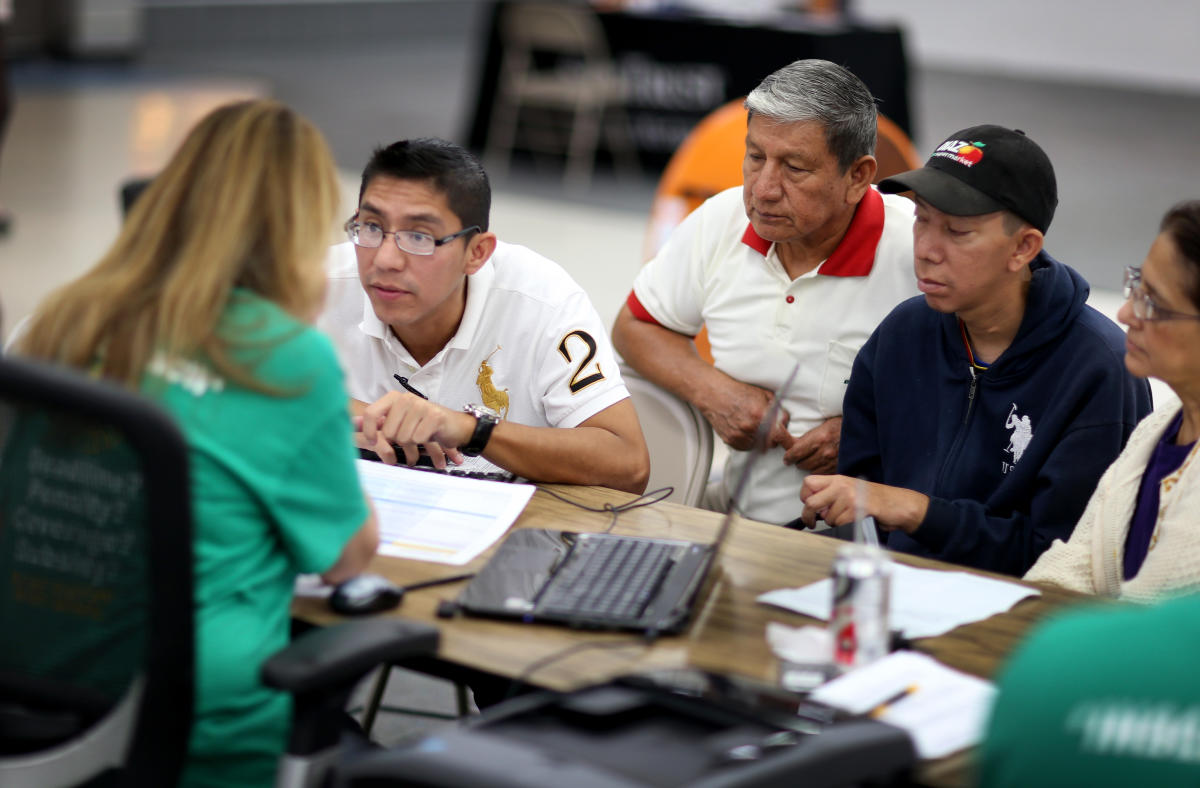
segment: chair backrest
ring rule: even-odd
[[[119,199],[122,218],[127,217],[135,202],[150,184],[152,180],[152,176],[133,176],[122,182],[119,187]]]
[[[191,514],[186,443],[168,415],[140,396],[59,368],[0,357],[0,630],[6,634],[0,653],[0,786],[76,785],[101,774],[114,785],[174,785],[178,780],[191,726],[193,699],[193,648]]]
[[[875,156],[878,163],[877,171],[874,181],[876,183],[885,178],[914,169],[920,168],[923,164],[913,143],[906,133],[897,125],[881,113],[877,118],[877,140]]]
[[[712,428],[701,414],[690,404],[643,378],[630,368],[623,365],[621,372],[638,415],[650,454],[651,470],[647,489],[652,490],[667,486],[675,488],[669,500],[692,506],[698,504],[704,492],[712,462],[714,439]]]
[[[547,52],[567,56],[608,59],[607,40],[602,27],[592,10],[586,6],[559,2],[519,2],[507,5],[502,11],[501,33],[506,51],[519,50]]]

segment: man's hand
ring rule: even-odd
[[[436,468],[446,469],[447,460],[460,465],[464,459],[457,447],[469,442],[475,427],[475,419],[469,414],[452,410],[407,392],[391,391],[363,409],[362,416],[354,418],[355,429],[362,435],[355,435],[357,445],[374,451],[387,464],[397,464],[399,460],[392,445],[400,446],[405,462],[410,465],[416,464],[422,447]]]
[[[757,428],[774,397],[770,391],[734,379],[699,356],[692,338],[650,322],[644,322],[635,317],[627,304],[621,307],[613,326],[613,344],[628,364],[649,380],[695,406],[704,416],[721,440],[732,448],[743,451],[752,449]],[[771,429],[767,442],[768,449],[778,446],[790,448],[793,439],[786,429],[790,415],[781,409],[781,421]]]
[[[818,474],[829,474],[836,470],[842,417],[831,418],[795,439],[785,454],[784,463],[788,465],[795,465],[804,470]]]
[[[810,528],[818,518],[834,527],[855,522],[860,509],[863,515],[874,517],[877,525],[887,531],[900,530],[910,534],[918,529],[928,509],[929,498],[923,494],[903,488],[862,481],[843,475],[821,475],[811,474],[804,479],[800,496],[804,506],[800,519]]]
[[[716,400],[707,401],[701,407],[702,412],[721,439],[732,448],[745,451],[752,448],[758,426],[773,400],[773,394],[762,388],[727,378],[727,383]],[[781,409],[779,419],[768,436],[767,448],[778,446],[791,447],[793,439],[786,429],[790,416],[785,409]]]

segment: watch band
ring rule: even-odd
[[[494,415],[481,408],[468,407],[463,410],[476,417],[476,425],[468,444],[459,448],[465,456],[474,457],[482,453],[488,442],[494,428],[498,422],[498,418]]]

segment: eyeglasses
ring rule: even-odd
[[[1130,266],[1125,268],[1123,293],[1126,300],[1131,301],[1133,314],[1140,320],[1151,321],[1160,321],[1178,319],[1191,319],[1200,320],[1200,314],[1187,313],[1169,309],[1157,305],[1150,294],[1142,287],[1142,272],[1140,267]]]
[[[344,226],[347,236],[355,245],[365,248],[376,248],[381,245],[385,236],[392,235],[398,248],[412,254],[426,256],[434,254],[437,248],[465,235],[480,231],[480,227],[476,225],[468,227],[439,239],[422,232],[400,230],[393,232],[384,231],[379,225],[372,222],[359,222],[356,215],[348,220]]]

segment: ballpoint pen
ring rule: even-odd
[[[875,705],[866,715],[872,718],[877,718],[883,715],[893,706],[911,694],[918,690],[918,686],[914,684],[906,687],[898,692]]]
[[[407,378],[398,374],[394,374],[393,377],[399,382],[402,387],[411,393],[424,399],[428,400],[428,397],[410,384]]]

